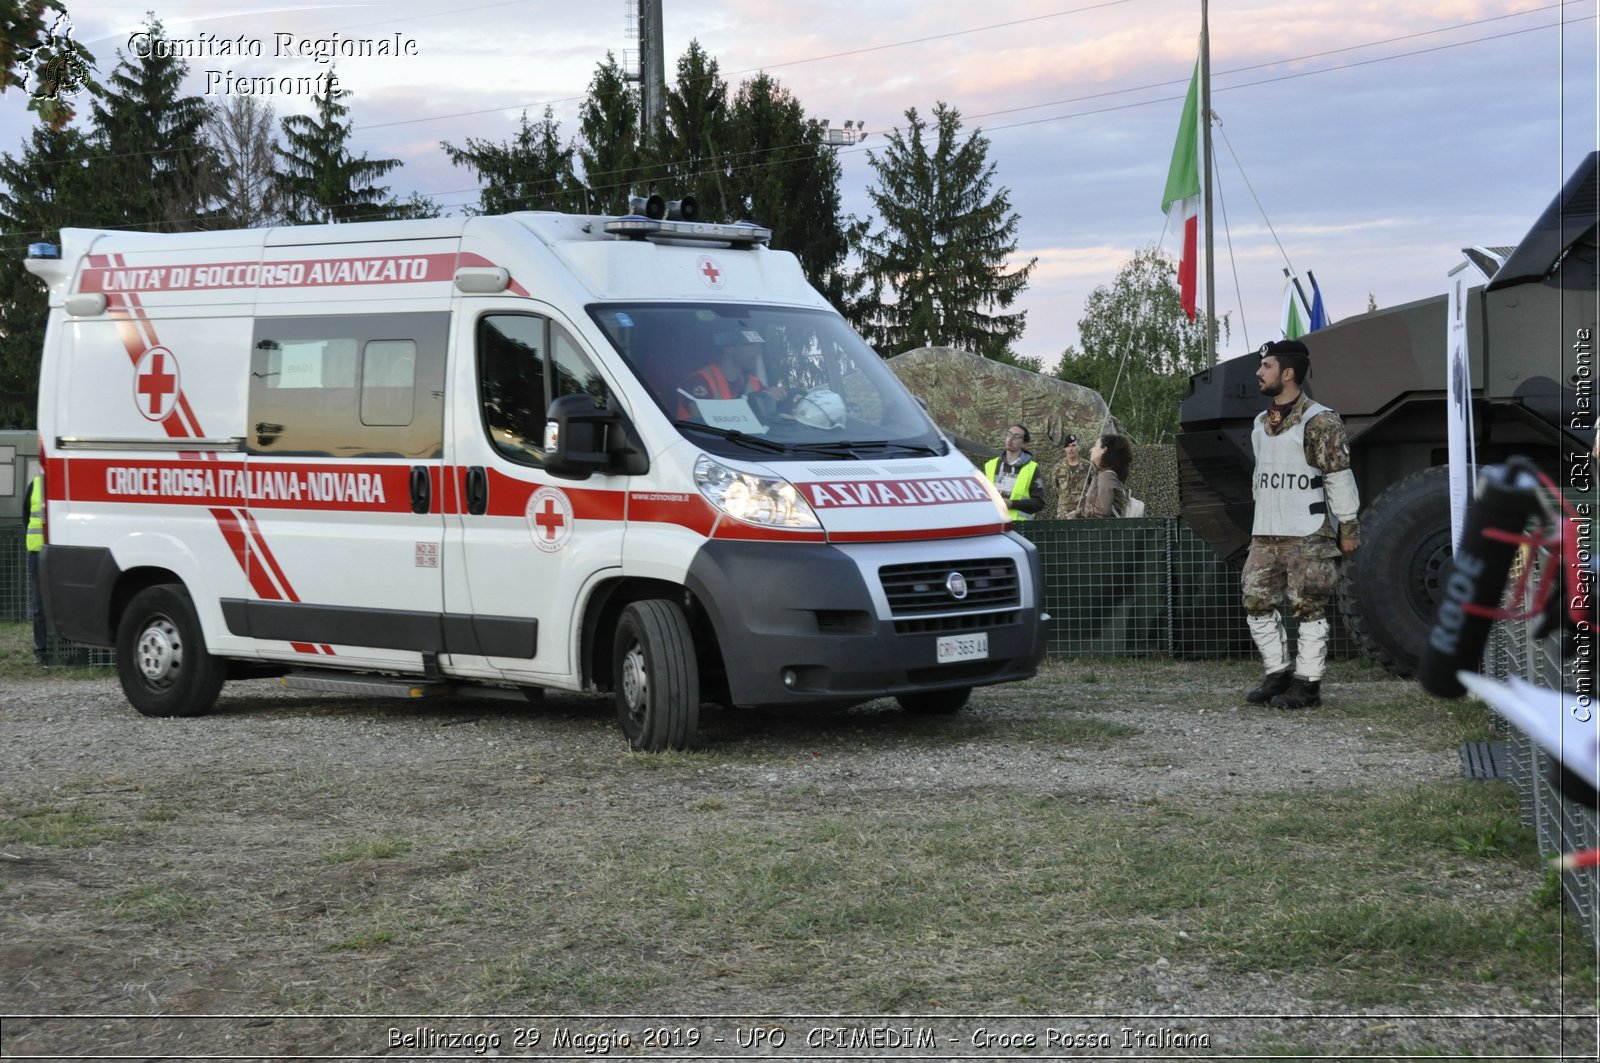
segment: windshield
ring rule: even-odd
[[[876,353],[834,312],[760,305],[639,303],[594,305],[589,311],[624,360],[679,429],[709,452],[732,456],[774,458],[855,457],[946,453],[947,448],[934,425]]]

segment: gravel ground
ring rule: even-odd
[[[1254,679],[1248,669],[1161,662],[1142,668],[1112,663],[1090,682],[1083,666],[1052,666],[1044,681],[978,691],[954,734],[946,722],[930,734],[887,702],[807,719],[706,710],[696,770],[660,771],[643,795],[614,725],[605,699],[557,695],[532,708],[515,695],[402,702],[282,691],[271,680],[229,684],[216,714],[193,720],[147,720],[130,710],[113,678],[0,679],[0,792],[13,810],[67,796],[125,800],[130,818],[151,817],[163,785],[174,778],[211,780],[217,791],[322,777],[398,788],[442,825],[461,815],[529,816],[506,779],[538,783],[542,815],[570,818],[589,831],[634,831],[650,809],[805,792],[819,809],[990,791],[1046,795],[1091,807],[1107,801],[1193,804],[1275,792],[1402,787],[1460,776],[1457,749],[1427,747],[1366,713],[1274,714],[1214,694],[1218,676],[1242,689]],[[171,1018],[257,1011],[244,969],[273,966],[274,957],[247,939],[177,957],[154,955],[130,927],[94,917],[81,895],[127,884],[102,845],[63,849],[17,841],[0,847],[0,1013],[10,1016],[0,1057],[38,1057],[73,1046],[79,1057],[184,1058],[182,1052],[221,1053],[233,1058],[477,1056],[445,1044],[463,1025],[336,1018],[360,994],[333,992],[289,1019],[277,1005],[251,1023]],[[1594,1001],[1573,1002],[1557,976],[1540,986],[1488,986],[1449,1000],[1449,1019],[1334,1008],[1295,978],[1223,971],[1190,960],[1132,956],[1094,985],[1063,987],[1051,1019],[955,1015],[885,1022],[857,1058],[1117,1058],[1230,1055],[1266,1044],[1363,1046],[1377,1055],[1395,1043],[1444,1053],[1595,1058]],[[668,1052],[646,1042],[661,1025],[626,1016],[544,1025],[541,1046],[514,1045],[518,1023],[472,1026],[500,1038],[490,1055],[549,1054],[557,1030],[584,1032],[563,1055],[751,1054],[813,1058],[850,1054],[849,1039],[816,1032],[862,1024],[826,1017],[755,1022],[754,1017],[828,1010],[825,986],[801,1000],[727,986],[709,994],[688,987],[638,1004],[641,1015],[701,1016],[702,1043]],[[1099,720],[1138,729],[1105,744],[998,738],[1020,732],[1003,726],[1059,710],[1063,697]],[[222,874],[232,865],[280,859],[288,848],[221,813],[213,837],[237,837],[238,850],[159,853]],[[1404,694],[1405,686],[1355,664],[1338,665],[1323,690],[1331,705],[1379,705]],[[1512,867],[1475,883],[1487,903],[1529,895],[1534,884]],[[292,819],[300,847],[332,832],[310,800]],[[933,1030],[937,1048],[908,1051],[893,1042],[899,1027]],[[301,979],[358,979],[357,967],[331,959]],[[14,1017],[93,1015],[94,1022]]]

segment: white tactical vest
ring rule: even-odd
[[[1307,537],[1322,528],[1327,514],[1322,472],[1306,461],[1304,451],[1306,426],[1311,419],[1329,408],[1312,400],[1296,424],[1274,436],[1266,432],[1266,411],[1256,417],[1252,434],[1256,463],[1252,484],[1255,505],[1252,535]]]

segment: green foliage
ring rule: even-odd
[[[387,186],[376,185],[375,181],[402,165],[398,159],[370,159],[364,154],[357,158],[350,153],[351,123],[347,118],[350,108],[341,101],[352,94],[338,86],[335,71],[330,67],[321,91],[314,96],[315,116],[296,115],[283,119],[282,130],[287,147],[273,146],[282,166],[275,183],[284,203],[285,219],[294,224],[381,220],[415,216],[412,206],[394,201]]]
[[[202,133],[214,107],[202,97],[180,95],[189,64],[159,48],[148,48],[143,56],[125,54],[118,50],[119,63],[91,105],[95,156],[90,162],[101,224],[137,230],[188,231],[205,227],[207,207],[215,192],[218,159]],[[162,23],[152,16],[144,31],[153,40],[164,38]]]
[[[850,225],[841,223],[839,182],[842,171],[835,150],[824,143],[821,125],[806,118],[800,101],[769,74],[762,73],[742,83],[730,107],[726,157],[730,163],[728,208],[735,217],[753,219],[773,231],[772,246],[795,253],[808,280],[819,289],[843,291],[847,282],[840,275],[850,247]]]
[[[70,127],[58,130],[42,125],[34,128],[19,157],[0,153],[0,230],[6,234],[8,252],[0,262],[0,335],[6,338],[0,345],[0,426],[30,428],[36,425],[39,362],[43,345],[48,303],[46,287],[24,267],[26,244],[37,242],[60,243],[59,228],[100,224],[88,166],[93,151],[85,135]]]
[[[443,141],[441,147],[454,165],[470,168],[484,184],[476,213],[497,214],[522,210],[550,210],[581,213],[587,210],[587,192],[575,174],[574,163],[577,147],[561,143],[559,126],[549,105],[538,124],[531,124],[524,110],[515,140],[499,144],[469,136],[463,149]]]
[[[677,65],[677,81],[664,93],[662,126],[655,131],[654,151],[656,166],[652,169],[662,194],[669,199],[692,193],[698,201],[702,217],[712,222],[728,219],[731,198],[727,186],[729,175],[727,150],[729,120],[728,85],[720,76],[716,60],[706,54],[697,41],[692,41]]]
[[[1187,389],[1189,376],[1207,367],[1204,321],[1190,322],[1182,308],[1174,261],[1153,247],[1140,250],[1123,266],[1110,286],[1098,286],[1088,297],[1079,326],[1081,350],[1069,347],[1063,354],[1056,376],[1093,389],[1106,399],[1123,430],[1137,441],[1148,443],[1168,442],[1178,431],[1179,404]],[[1218,336],[1225,339],[1230,329],[1226,316],[1218,324]]]
[[[71,37],[71,21],[61,0],[0,3],[0,94],[11,88],[19,88],[29,95],[28,109],[35,111],[52,131],[62,131],[75,115],[72,97],[77,88],[94,87],[90,73],[94,57]]]
[[[591,209],[601,213],[627,214],[629,193],[644,187],[645,158],[640,141],[640,106],[623,70],[609,51],[605,61],[598,66],[579,114],[581,143],[578,149],[578,157],[589,193]]]
[[[950,346],[1011,363],[1010,345],[1025,329],[1025,313],[1003,313],[1025,288],[1036,258],[1009,272],[1006,267],[1017,246],[1018,216],[1010,210],[1008,189],[992,187],[996,165],[988,158],[989,141],[976,130],[963,140],[960,113],[940,101],[933,110],[933,144],[927,143],[928,124],[914,108],[906,111],[907,129],[889,132],[886,150],[867,154],[878,183],[867,190],[883,226],[867,234],[860,255],[875,305],[865,315],[866,335],[886,356],[923,346]],[[882,302],[885,291],[893,291],[894,302]]]

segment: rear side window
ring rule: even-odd
[[[603,378],[573,337],[563,327],[540,316],[525,314],[490,314],[480,319],[477,329],[477,351],[479,398],[484,430],[495,449],[508,458],[523,464],[542,465],[544,454],[542,444],[548,404],[554,397],[582,392],[591,395],[598,405],[606,405],[610,392]]]
[[[249,451],[253,453],[304,456],[428,459],[442,456],[445,349],[450,317],[446,313],[259,319],[256,325],[249,395]]]

